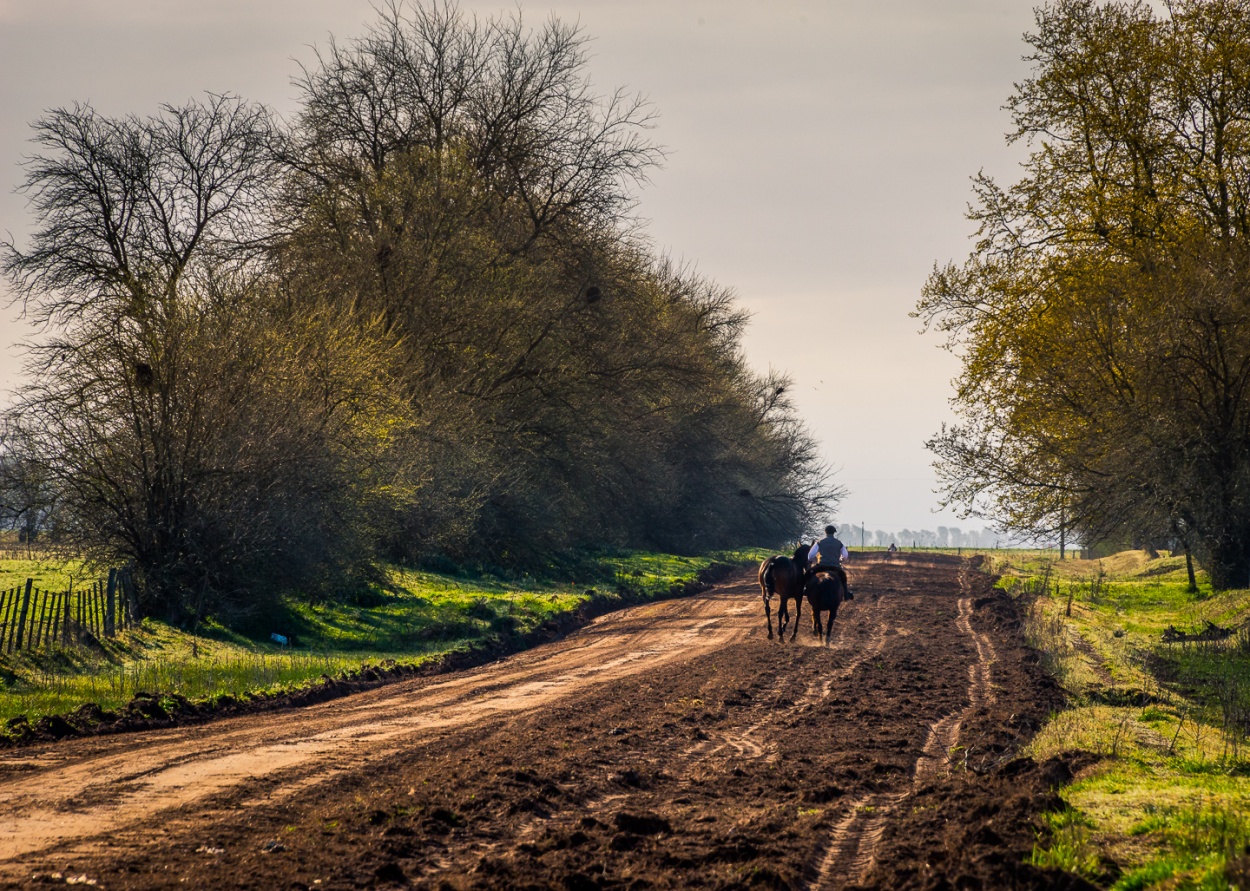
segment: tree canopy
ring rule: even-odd
[[[1007,188],[978,175],[972,217],[980,226],[976,250],[965,263],[934,269],[918,307],[918,315],[947,333],[963,364],[954,401],[961,421],[931,440],[949,499],[1025,532],[1048,535],[1063,526],[1091,541],[1126,534],[1148,540],[1170,539],[1196,551],[1217,586],[1250,586],[1250,242],[1250,4],[1237,0],[1175,0],[1160,14],[1150,3],[1060,0],[1036,11],[1037,30],[1028,36],[1034,72],[1007,102],[1016,126],[1009,140],[1026,140],[1032,148],[1021,179]]]
[[[19,401],[8,417],[4,464],[55,495],[57,530],[98,560],[131,563],[148,606],[179,618],[207,609],[243,611],[282,591],[334,592],[368,575],[379,558],[418,560],[439,554],[502,567],[539,565],[554,551],[602,544],[691,550],[793,539],[837,496],[816,448],[788,400],[785,376],[752,373],[740,348],[746,318],[728,290],[658,256],[632,214],[635,191],[663,155],[649,137],[653,111],[640,98],[594,92],[587,73],[584,34],[554,18],[531,30],[519,15],[480,20],[450,4],[412,5],[394,2],[360,39],[330,42],[296,80],[302,109],[289,123],[236,97],[211,96],[144,117],[109,118],[84,105],[52,111],[38,123],[24,185],[37,221],[30,245],[0,244],[2,265],[32,317],[45,327]]]

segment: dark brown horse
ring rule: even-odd
[[[778,595],[780,599],[778,614],[778,635],[783,641],[785,628],[789,621],[789,600],[795,601],[795,622],[791,637],[792,641],[797,633],[803,592],[803,583],[808,567],[807,560],[808,546],[800,544],[792,557],[778,555],[769,557],[762,562],[759,571],[759,581],[768,624],[769,640],[774,638],[770,601],[772,596]]]
[[[804,585],[804,593],[813,612],[814,632],[818,638],[822,638],[825,646],[829,646],[832,627],[840,605],[847,600],[854,599],[844,579],[838,573],[821,571],[811,576]],[[828,617],[822,627],[821,612],[828,612]]]

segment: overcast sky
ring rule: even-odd
[[[579,23],[592,39],[591,77],[604,91],[621,86],[648,96],[660,114],[654,138],[669,149],[668,160],[640,195],[640,210],[657,247],[735,290],[754,317],[745,345],[754,366],[788,370],[796,380],[796,401],[849,494],[837,512],[841,522],[889,530],[947,525],[978,529],[984,523],[937,511],[933,472],[922,442],[951,417],[948,401],[958,363],[908,315],[933,264],[967,256],[971,229],[964,217],[972,175],[981,169],[1010,180],[1021,151],[1003,144],[1010,120],[1000,107],[1027,71],[1022,34],[1032,26],[1032,3],[1013,0],[691,0],[567,0],[523,3],[524,18],[536,25],[550,14]],[[14,194],[32,121],[48,108],[88,100],[105,114],[153,113],[161,102],[179,103],[208,91],[237,93],[289,115],[295,107],[290,79],[315,45],[359,34],[375,16],[368,0],[0,0],[0,228],[22,242],[30,224],[24,198]],[[0,388],[11,389],[20,379],[21,356],[9,345],[27,333],[13,310],[1,316]],[[463,0],[461,7],[484,14],[515,10],[508,4]]]

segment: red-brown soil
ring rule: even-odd
[[[401,682],[329,703],[187,727],[35,746],[0,757],[0,887],[91,881],[104,888],[847,888],[1080,888],[1084,883],[1022,863],[1036,839],[1038,812],[1055,805],[1053,788],[1070,774],[1062,762],[1036,765],[1016,755],[1060,698],[1020,640],[1015,606],[964,560],[912,555],[890,562],[860,563],[851,576],[858,596],[841,610],[830,649],[817,646],[805,609],[796,643],[768,641],[753,571],[699,595],[614,612],[567,638],[474,670]]]
[[[221,696],[208,701],[191,701],[176,693],[138,693],[122,709],[110,712],[91,702],[67,714],[39,717],[32,725],[24,715],[10,720],[0,738],[0,748],[17,748],[74,737],[97,736],[195,724],[232,717],[322,703],[412,677],[426,677],[476,667],[562,637],[610,611],[645,602],[703,592],[736,570],[732,564],[714,563],[692,580],[675,586],[659,597],[621,587],[613,597],[595,593],[573,610],[556,614],[528,633],[507,633],[475,642],[419,664],[390,661],[343,672],[335,677],[324,675],[316,681],[293,690],[274,693],[254,692],[240,698]]]

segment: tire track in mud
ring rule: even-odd
[[[767,687],[755,693],[749,707],[734,713],[734,725],[706,732],[693,744],[680,749],[677,758],[666,767],[666,775],[677,788],[671,797],[680,800],[708,766],[749,762],[774,763],[780,757],[777,743],[769,738],[769,727],[789,718],[792,711],[807,712],[832,695],[835,686],[851,677],[862,664],[879,656],[889,642],[890,623],[869,618],[869,643],[847,639],[847,613],[843,610],[836,621],[833,639],[828,647],[803,629],[795,640],[769,642],[781,652],[793,647],[821,650],[842,662],[829,673],[800,687],[795,678],[778,669],[770,677]],[[601,793],[562,810],[534,816],[524,821],[509,840],[463,847],[459,865],[443,859],[421,874],[421,884],[436,884],[458,867],[464,872],[463,859],[480,860],[523,850],[545,836],[574,832],[589,820],[611,824],[618,815],[639,809],[637,800],[649,797],[644,789],[625,792]],[[764,628],[752,629],[748,637],[764,636]],[[792,614],[791,621],[801,619]]]
[[[721,731],[717,734],[724,740],[717,746],[715,738],[700,742],[682,753],[685,758],[712,758],[729,748],[734,748],[733,757],[748,759],[776,760],[776,744],[756,740],[760,731],[779,718],[779,711],[786,706],[801,711],[809,710],[830,697],[836,685],[845,681],[864,663],[877,657],[886,645],[889,626],[883,622],[875,626],[868,647],[857,649],[845,639],[845,624],[835,624],[835,635],[838,641],[828,648],[833,656],[851,656],[849,660],[835,668],[822,679],[810,682],[798,698],[782,703],[781,689],[789,685],[789,679],[778,675],[772,688],[775,695],[769,703],[754,703],[748,716],[759,719],[740,730]],[[804,639],[802,643],[783,644],[816,648],[822,647],[821,642]]]
[[[894,791],[860,796],[849,805],[849,813],[834,826],[827,846],[809,884],[811,889],[833,889],[862,882],[875,864],[877,849],[889,820],[897,808],[921,785],[950,765],[959,741],[961,728],[967,717],[996,700],[992,677],[992,666],[996,658],[995,648],[988,636],[975,630],[971,624],[973,601],[970,591],[969,567],[965,564],[960,567],[958,578],[960,594],[955,625],[961,633],[972,641],[977,657],[968,667],[967,705],[958,712],[954,712],[930,724],[925,744],[913,767],[911,783],[908,787]]]
[[[787,679],[779,674],[773,677],[769,688],[756,698],[743,717],[754,722],[735,728],[720,730],[680,752],[680,766],[669,772],[677,783],[688,780],[701,762],[720,757],[738,761],[768,761],[777,758],[776,746],[752,738],[768,722],[760,714],[780,707]],[[509,838],[484,844],[471,843],[460,850],[459,859],[481,860],[523,849],[537,840],[542,835],[560,831],[571,832],[588,820],[611,823],[617,814],[627,811],[634,796],[627,792],[601,792],[560,811],[533,815],[516,827]],[[420,876],[423,883],[434,883],[461,864],[443,858]]]

